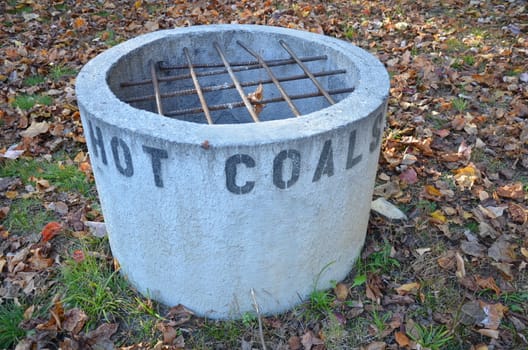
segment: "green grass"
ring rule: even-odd
[[[24,79],[24,85],[29,86],[34,86],[42,83],[45,82],[45,77],[44,77],[40,75],[33,75]]]
[[[417,336],[409,335],[411,338],[423,347],[432,350],[437,350],[446,349],[449,347],[447,345],[452,341],[453,337],[446,328],[445,326],[441,325],[442,326],[431,325],[427,327],[416,324],[416,330]]]
[[[9,349],[25,336],[25,331],[18,326],[23,321],[24,313],[24,308],[11,301],[6,301],[5,303],[0,305],[0,349]]]
[[[133,312],[135,303],[128,284],[122,276],[112,269],[108,262],[96,257],[85,248],[83,250],[85,258],[81,263],[69,258],[60,269],[59,283],[63,286],[65,295],[62,301],[69,307],[77,307],[83,310],[89,318],[87,322],[87,327],[90,328],[102,321],[113,322],[117,318],[125,318]]]
[[[56,65],[58,66],[53,66],[50,72],[50,76],[53,80],[57,81],[64,77],[66,77],[73,76],[77,74],[77,70],[67,67],[63,65]]]
[[[379,314],[376,309],[374,309],[371,315],[372,317],[372,321],[375,328],[376,329],[378,338],[381,339],[383,333],[387,328],[387,324],[390,318],[391,318],[391,314],[388,312],[383,314]]]
[[[31,233],[40,232],[45,225],[51,221],[56,220],[56,216],[51,211],[47,211],[39,200],[30,198],[31,199],[17,199],[12,202],[9,213],[7,217],[2,224],[7,230],[14,234]]]
[[[88,181],[85,174],[79,170],[75,165],[65,165],[59,160],[55,159],[51,161],[41,161],[33,159],[27,159],[19,158],[19,159],[7,161],[0,169],[0,177],[20,177],[25,184],[30,184],[35,185],[34,178],[48,180],[52,186],[57,186],[57,189],[63,192],[78,192],[86,196],[92,189],[92,185]]]
[[[460,98],[456,98],[451,101],[452,102],[452,106],[457,112],[462,113],[468,108],[469,104],[467,100]]]
[[[17,107],[23,110],[28,110],[32,108],[37,104],[49,106],[53,103],[53,99],[47,95],[27,95],[18,95],[12,103],[12,107]]]

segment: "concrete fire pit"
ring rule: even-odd
[[[274,27],[239,25],[211,25],[155,32],[135,38],[110,49],[89,62],[78,75],[76,90],[88,147],[113,253],[120,263],[122,272],[140,292],[168,305],[183,304],[198,314],[213,318],[237,317],[253,309],[252,289],[263,314],[282,312],[298,304],[315,289],[329,288],[332,280],[341,281],[351,270],[363,244],[368,220],[389,88],[389,78],[382,64],[367,52],[345,42],[325,36]]]

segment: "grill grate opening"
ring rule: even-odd
[[[122,100],[140,109],[147,109],[164,116],[189,121],[212,124],[257,122],[302,116],[302,107],[307,103],[303,100],[316,99],[324,101],[325,106],[333,105],[346,95],[354,91],[354,87],[331,88],[325,87],[324,79],[348,73],[346,69],[320,69],[328,59],[328,55],[309,55],[300,57],[283,39],[277,41],[284,57],[266,59],[247,44],[236,40],[237,49],[245,52],[254,60],[238,60],[231,62],[225,51],[218,42],[214,41],[213,46],[216,52],[218,62],[193,62],[190,47],[183,47],[183,55],[185,63],[174,64],[166,61],[150,61],[150,78],[132,81],[123,81],[119,83],[121,89],[143,87],[142,92],[151,88],[151,93],[137,95],[131,94]],[[286,108],[279,108],[285,114],[266,113],[267,105],[284,103]],[[245,108],[246,114],[236,113],[225,113]],[[151,106],[154,101],[154,108],[145,108],[145,103]],[[260,115],[267,115],[263,121]],[[312,62],[312,70],[307,66]],[[318,100],[317,105],[324,103]]]

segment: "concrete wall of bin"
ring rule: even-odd
[[[220,25],[196,27],[151,33],[126,42],[101,54],[84,67],[77,80],[77,95],[93,168],[113,253],[122,265],[122,271],[139,291],[168,305],[182,303],[199,314],[214,318],[237,317],[253,308],[250,290],[253,289],[264,314],[280,312],[295,306],[315,288],[328,288],[332,280],[341,280],[348,274],[363,245],[368,220],[389,88],[388,75],[379,61],[363,50],[338,40],[308,33],[268,27]],[[353,72],[356,90],[335,105],[303,116],[254,124],[205,125],[172,119],[132,107],[119,99],[112,90],[108,74],[119,60],[149,43],[169,36],[187,38],[197,34],[233,31],[258,35],[261,30],[268,36],[278,33],[292,41],[309,42],[341,52]]]

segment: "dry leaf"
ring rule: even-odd
[[[337,283],[336,288],[335,286],[334,290],[337,300],[342,301],[346,300],[346,299],[348,296],[349,290],[347,285],[343,283]]]
[[[75,308],[66,311],[64,315],[64,320],[62,326],[63,329],[70,332],[74,335],[78,334],[82,329],[84,327],[85,323],[88,319],[88,317],[85,312],[77,308]]]
[[[394,336],[396,341],[400,347],[408,347],[410,344],[410,340],[405,333],[399,331],[394,334]]]
[[[59,233],[59,232],[62,228],[62,226],[57,222],[50,222],[45,226],[41,232],[43,242],[46,242],[50,240]]]
[[[365,347],[362,349],[367,350],[384,350],[387,348],[387,344],[384,342],[380,341],[377,341],[370,343]]]
[[[308,331],[303,335],[301,339],[301,343],[303,346],[305,350],[309,350],[311,349],[313,345],[320,345],[324,344],[323,341],[315,336],[312,331]]]
[[[33,121],[29,127],[25,130],[19,133],[23,137],[32,138],[38,135],[45,133],[49,130],[49,123],[45,122],[39,122]]]
[[[480,179],[480,171],[471,163],[467,166],[453,171],[455,172],[454,178],[460,188],[463,190],[466,188],[471,189],[476,181]]]
[[[501,291],[499,287],[497,285],[494,279],[490,276],[486,278],[483,278],[478,275],[474,277],[476,277],[476,282],[479,287],[483,289],[489,289],[493,290],[496,294],[498,296],[500,295]]]
[[[516,199],[523,199],[525,195],[523,187],[523,184],[520,182],[516,182],[516,183],[499,187],[496,192],[500,196],[505,198]]]
[[[456,276],[459,278],[463,278],[466,275],[464,261],[461,255],[457,252],[455,254],[457,270],[456,272]]]
[[[302,348],[301,339],[297,336],[293,336],[288,339],[288,345],[290,350],[298,350]]]
[[[400,295],[412,294],[416,294],[418,290],[420,287],[420,283],[416,282],[414,282],[410,283],[404,284],[399,287],[395,288],[396,292]]]

